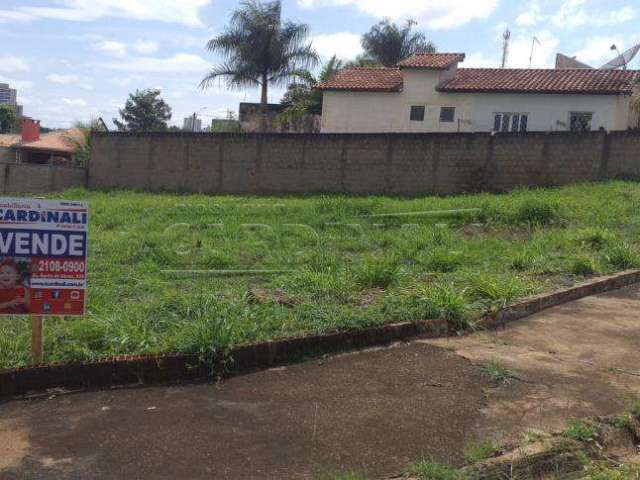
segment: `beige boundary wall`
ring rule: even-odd
[[[44,193],[60,191],[68,188],[77,187],[86,187],[87,171],[85,168],[50,165],[41,165],[7,162],[0,162],[0,194]]]
[[[204,192],[213,193],[266,193],[277,194],[319,192],[408,194],[430,193],[453,193],[486,190],[504,191],[519,186],[537,186],[558,185],[616,177],[640,177],[640,132],[593,132],[580,134],[562,133],[497,134],[470,133],[404,134],[202,134],[198,133],[98,134],[94,137],[88,184],[90,188],[128,188],[152,191]]]

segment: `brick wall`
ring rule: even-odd
[[[640,132],[592,132],[587,134],[557,133],[501,134],[493,136],[486,133],[412,134],[235,134],[166,133],[136,134],[96,134],[92,142],[93,150],[89,173],[89,188],[119,187],[156,191],[163,190],[188,192],[271,193],[275,194],[321,192],[413,194],[432,192],[442,194],[484,190],[504,191],[519,186],[557,185],[622,176],[640,176]]]
[[[59,191],[73,187],[86,187],[86,169],[82,168],[48,165],[21,164],[0,162],[0,194],[46,193]]]

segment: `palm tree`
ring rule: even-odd
[[[209,51],[223,55],[225,59],[224,63],[215,66],[201,82],[201,88],[207,88],[217,79],[226,79],[230,88],[237,88],[259,86],[261,90],[261,100],[262,128],[264,129],[267,110],[268,85],[283,85],[295,77],[297,71],[315,66],[318,61],[318,55],[306,40],[309,32],[309,26],[288,21],[283,23],[281,17],[281,1],[262,3],[258,0],[247,0],[241,3],[241,7],[232,14],[230,23],[222,34],[210,40],[206,45]]]
[[[416,53],[432,53],[436,51],[436,47],[432,42],[427,40],[424,33],[413,31],[413,27],[418,24],[413,20],[409,20],[400,28],[388,19],[384,19],[363,35],[361,42],[366,55],[361,61],[368,59],[378,62],[385,66],[390,67],[394,66],[400,61]]]

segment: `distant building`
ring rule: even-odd
[[[190,116],[185,118],[184,117],[183,128],[184,131],[189,131],[198,132],[202,131],[202,120],[194,116]]]
[[[8,84],[4,83],[0,83],[0,104],[8,104],[13,109],[17,116],[22,116],[22,106],[17,104],[17,90],[11,88]]]

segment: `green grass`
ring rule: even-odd
[[[581,281],[586,274],[608,274],[640,265],[640,184],[620,181],[549,189],[521,189],[508,194],[406,197],[320,195],[296,197],[274,197],[147,194],[124,191],[92,192],[78,189],[65,192],[62,197],[89,201],[91,211],[88,308],[85,319],[51,318],[45,321],[45,357],[47,361],[90,360],[112,355],[175,352],[195,353],[204,356],[242,343],[399,321],[438,318],[447,320],[456,329],[467,327],[480,314],[503,307],[523,297]],[[29,364],[30,323],[24,316],[0,319],[0,368],[12,368]],[[181,270],[269,270],[260,274],[175,276],[162,271]],[[368,215],[436,211],[440,214],[381,217]],[[267,292],[267,300],[255,301],[248,292],[255,287]],[[285,304],[277,301],[279,294],[291,300]]]
[[[507,384],[515,379],[515,375],[505,366],[499,361],[494,359],[487,364],[483,368],[484,374],[497,384]]]
[[[470,464],[492,457],[497,454],[500,450],[491,440],[487,440],[480,442],[471,444],[466,447],[463,452],[464,458],[466,462]]]
[[[406,473],[420,480],[462,480],[463,476],[458,470],[449,466],[425,460],[420,461],[412,464],[406,469]]]
[[[580,420],[573,420],[568,424],[563,433],[564,437],[583,442],[590,442],[596,440],[598,435],[598,430],[594,425]]]

